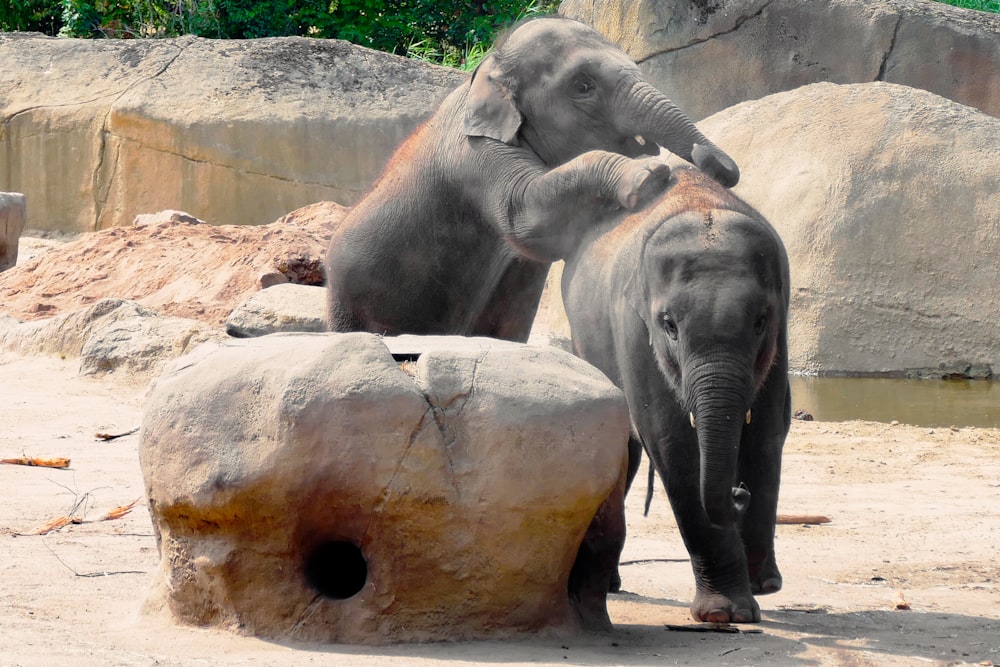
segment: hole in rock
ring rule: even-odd
[[[396,352],[398,353],[392,353],[392,357],[395,361],[400,363],[405,362],[414,362],[418,361],[419,357],[421,356],[421,352],[412,352],[402,353]]]
[[[361,550],[357,545],[346,541],[330,541],[318,545],[306,558],[304,574],[309,584],[320,593],[327,597],[340,600],[348,599],[361,591],[367,581],[368,571],[367,563]]]

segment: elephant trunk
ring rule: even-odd
[[[749,492],[737,478],[739,452],[743,429],[748,417],[752,394],[751,372],[732,361],[705,363],[691,384],[690,400],[692,425],[696,430],[700,453],[700,485],[702,505],[712,523],[720,526],[733,525],[745,511],[750,500]]]
[[[735,161],[705,137],[689,118],[662,93],[646,81],[629,79],[622,82],[619,110],[623,113],[619,121],[623,132],[630,135],[634,134],[646,141],[652,141],[694,165],[727,187],[732,187],[739,181],[740,173]]]

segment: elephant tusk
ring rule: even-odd
[[[636,134],[634,138],[637,143],[641,146],[645,146],[646,142],[644,138],[640,135]]]
[[[751,422],[751,409],[748,409],[745,419],[748,426]]]
[[[689,416],[690,424],[692,428],[696,428],[695,422],[695,418],[693,414],[693,412],[689,412]]]

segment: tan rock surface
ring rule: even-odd
[[[882,81],[921,88],[1000,117],[1000,15],[920,0],[713,0],[666,2],[655,0],[562,0],[559,13],[585,21],[619,44],[640,64],[648,78],[694,119],[701,119],[737,103],[816,82],[855,83]]]
[[[468,76],[463,73],[358,47],[341,41],[289,37],[253,40],[213,40],[188,37],[157,40],[104,40],[54,39],[32,34],[0,34],[0,165],[0,190],[22,191],[32,203],[26,225],[32,229],[83,232],[130,224],[136,215],[176,207],[204,220],[220,224],[264,224],[291,210],[321,199],[352,204],[376,177],[395,146],[426,118],[439,100]]]
[[[1000,120],[919,89],[883,83],[841,85],[818,83],[737,105],[701,121],[701,129],[726,149],[741,167],[742,177],[734,191],[758,210],[775,226],[787,248],[791,267],[790,362],[793,373],[893,374],[925,377],[960,376],[984,378],[1000,374],[1000,344],[995,323],[1000,300]],[[550,328],[567,336],[569,331],[560,299],[561,263],[550,273],[546,298],[538,317]]]
[[[139,454],[161,557],[160,590],[152,604],[165,606],[181,621],[278,639],[373,644],[576,632],[581,624],[608,623],[604,602],[624,536],[621,525],[628,419],[623,396],[601,373],[566,352],[480,338],[440,337],[383,338],[368,333],[275,335],[200,347],[157,379],[147,397]],[[607,505],[614,526],[601,524],[607,536],[591,540],[587,529],[599,508]],[[596,558],[575,568],[582,539]]]
[[[820,83],[739,105],[702,121],[701,128],[729,151],[744,172],[736,191],[775,226],[787,247],[791,265],[790,353],[793,370],[812,372],[958,374],[980,377],[1000,372],[1000,343],[995,320],[1000,304],[1000,120],[919,89],[884,83],[841,85]]]

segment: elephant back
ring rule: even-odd
[[[632,262],[640,253],[642,246],[664,224],[684,213],[694,211],[706,212],[710,211],[729,210],[742,214],[765,225],[776,238],[776,233],[761,215],[731,191],[694,167],[677,167],[672,170],[669,186],[660,197],[641,210],[630,212],[624,211],[599,228],[582,245],[577,257],[583,261],[588,255],[603,263],[615,256],[624,257],[620,261]],[[576,263],[571,258],[569,264]]]

